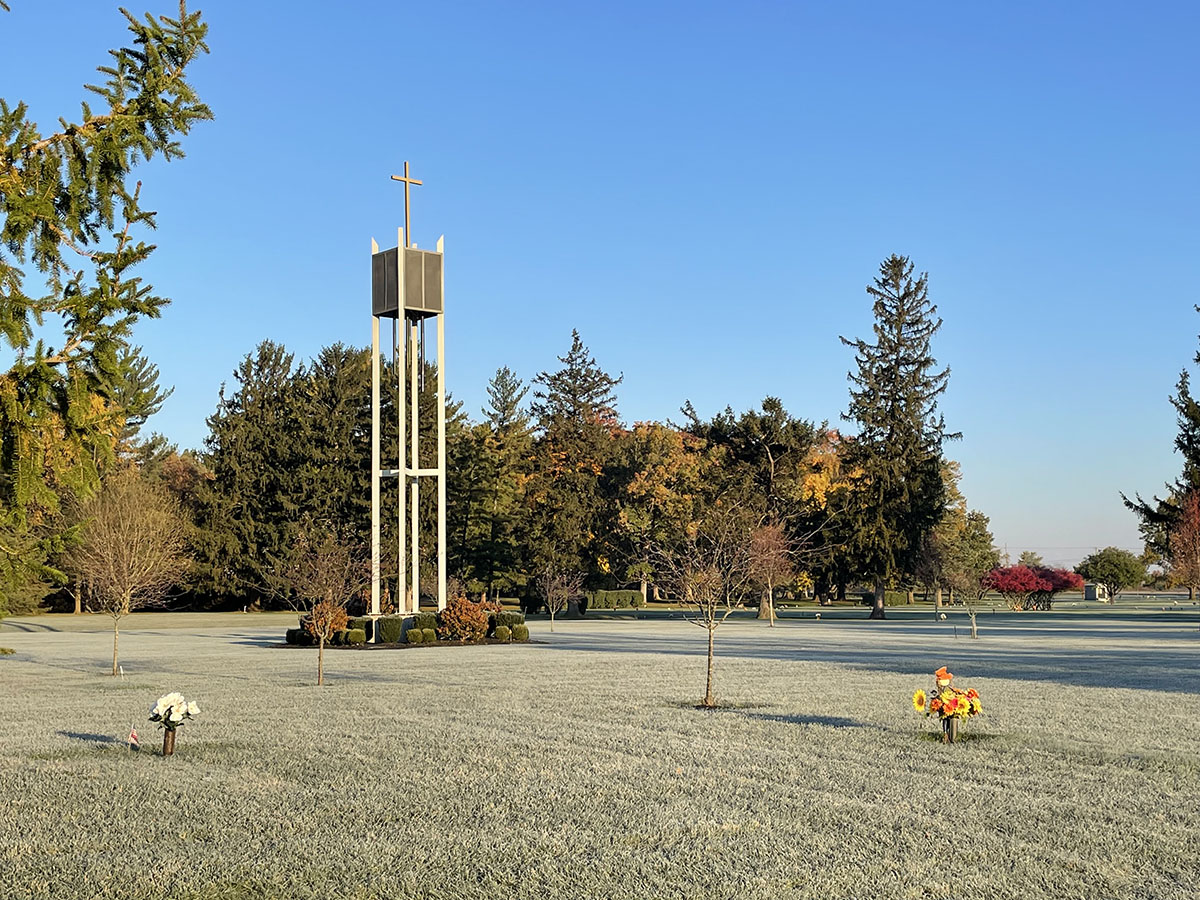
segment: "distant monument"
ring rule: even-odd
[[[446,522],[446,441],[444,339],[444,236],[438,238],[435,251],[421,250],[411,243],[410,188],[423,182],[410,177],[408,161],[404,163],[404,175],[391,178],[404,184],[404,223],[395,248],[381,251],[372,238],[372,436],[371,521],[371,617],[381,615],[381,532],[380,519],[382,479],[398,479],[398,572],[396,598],[400,614],[417,613],[420,600],[419,498],[422,480],[435,479],[437,492],[437,609],[445,608],[447,597]],[[390,318],[397,322],[392,349],[398,383],[398,439],[396,469],[381,469],[380,319]],[[434,318],[436,327],[437,415],[437,451],[435,468],[420,468],[418,394],[423,380],[425,352],[425,319]],[[406,396],[413,399],[406,429]],[[405,559],[406,535],[410,537],[408,565]]]

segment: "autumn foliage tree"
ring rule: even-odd
[[[1200,584],[1200,491],[1195,490],[1187,492],[1180,506],[1180,514],[1171,532],[1169,542],[1171,574],[1173,583],[1189,588],[1189,600],[1194,601]]]
[[[188,566],[185,525],[178,504],[162,485],[145,480],[136,469],[130,467],[113,472],[104,482],[99,492],[81,505],[79,518],[82,524],[82,538],[67,556],[67,568],[79,581],[88,585],[92,601],[113,619],[113,642],[112,675],[118,675],[119,626],[121,619],[135,610],[158,604],[183,575]]]
[[[318,686],[323,684],[323,649],[336,632],[346,628],[347,618],[346,606],[349,598],[361,591],[369,581],[369,567],[366,557],[359,548],[332,528],[308,522],[303,525],[297,534],[295,552],[281,571],[282,581],[288,590],[290,601],[307,613],[303,619],[306,630],[318,642]]]
[[[776,587],[793,578],[796,573],[792,544],[783,528],[777,524],[770,523],[757,528],[751,535],[747,558],[748,573],[752,582],[760,588],[761,594],[758,619],[768,618],[773,628],[775,619],[774,594]]]
[[[1078,574],[1069,570],[1041,567],[1012,566],[994,569],[985,576],[983,583],[987,588],[1001,594],[1014,610],[1050,610],[1055,595],[1062,591],[1082,588],[1083,580]]]

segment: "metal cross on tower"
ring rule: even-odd
[[[372,473],[371,616],[381,615],[380,512],[381,480],[394,477],[398,481],[397,606],[401,614],[417,613],[420,601],[420,480],[432,478],[437,481],[437,609],[445,608],[447,595],[446,522],[446,467],[444,345],[444,238],[439,236],[435,251],[423,251],[410,241],[410,187],[423,184],[410,176],[408,161],[404,163],[404,175],[390,177],[405,184],[405,226],[398,230],[397,247],[382,252],[372,239]],[[393,346],[397,383],[397,469],[381,469],[379,319],[396,319],[398,337]],[[425,318],[437,320],[437,443],[436,466],[423,468],[420,464],[420,411],[419,394],[423,381]],[[405,559],[406,542],[410,552],[407,566]]]
[[[411,237],[410,214],[410,187],[413,185],[422,186],[423,182],[419,180],[411,178],[409,171],[409,161],[404,161],[404,173],[402,176],[392,175],[391,179],[395,181],[399,181],[404,183],[404,236],[405,242],[404,246],[408,248]]]

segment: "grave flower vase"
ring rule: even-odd
[[[959,720],[957,716],[947,718],[943,720],[944,734],[944,743],[952,743],[957,741],[959,728]]]
[[[170,756],[174,754],[176,737],[176,731],[173,729],[164,729],[163,756]]]

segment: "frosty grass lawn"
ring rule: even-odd
[[[18,651],[0,661],[0,898],[77,898],[548,898],[1188,898],[1200,896],[1200,644],[1196,613],[1110,611],[984,616],[981,640],[969,641],[961,614],[938,625],[927,613],[870,624],[857,612],[782,621],[774,630],[752,620],[731,621],[718,635],[717,692],[728,708],[711,713],[692,708],[703,689],[703,631],[678,621],[581,621],[533,624],[535,645],[329,653],[326,688],[315,688],[315,650],[273,648],[289,619],[269,615],[133,617],[122,634],[123,681],[106,675],[112,646],[101,619],[32,618],[0,625],[0,643]],[[947,748],[934,741],[935,725],[914,713],[909,697],[941,663],[982,693],[985,714],[967,724],[967,741]],[[172,689],[200,702],[202,715],[180,729],[176,757],[160,758],[161,734],[145,721],[151,702]],[[131,754],[123,741],[133,721],[147,749]]]

